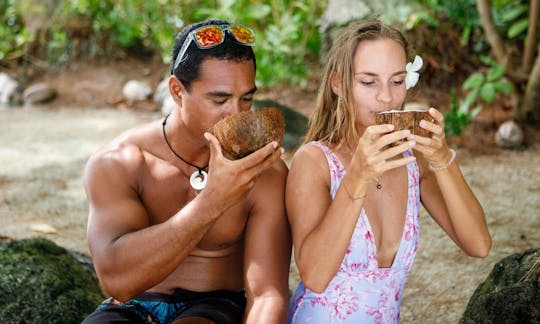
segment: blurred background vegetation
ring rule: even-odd
[[[144,58],[157,57],[164,63],[169,64],[175,34],[187,24],[211,17],[218,17],[250,26],[256,31],[256,52],[258,63],[257,82],[265,87],[280,84],[304,87],[314,67],[320,65],[322,42],[321,18],[330,0],[153,0],[0,0],[0,67],[7,69],[16,66],[31,66],[42,69],[69,64],[74,61],[125,57],[133,55]],[[423,77],[430,86],[444,89],[452,99],[452,108],[446,113],[456,125],[455,131],[459,132],[461,124],[466,124],[483,106],[502,96],[510,98],[518,120],[540,123],[539,105],[524,108],[525,97],[531,78],[538,78],[538,74],[532,74],[534,58],[538,56],[538,0],[494,0],[490,1],[468,0],[416,0],[410,2],[414,10],[406,12],[389,5],[384,11],[384,21],[398,26],[407,34],[416,52],[421,53],[428,64],[424,66]],[[488,6],[488,16],[495,30],[486,29],[486,21],[478,9],[482,4]],[[498,55],[495,49],[497,41],[503,44],[502,54]],[[525,57],[530,54],[526,44],[533,42],[533,58]]]

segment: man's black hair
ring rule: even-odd
[[[234,40],[232,35],[227,32],[225,34],[224,42],[218,46],[208,49],[199,49],[196,44],[192,41],[185,52],[182,62],[174,69],[175,62],[179,59],[177,56],[188,34],[192,31],[200,27],[210,25],[221,25],[225,24],[229,25],[230,23],[226,21],[218,19],[212,19],[188,25],[180,32],[176,36],[174,48],[172,52],[171,70],[171,74],[175,75],[183,84],[185,88],[189,91],[192,82],[198,78],[200,73],[200,68],[203,61],[207,58],[215,58],[239,62],[251,59],[256,67],[256,59],[252,47],[239,44]]]

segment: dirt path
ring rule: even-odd
[[[0,111],[0,235],[15,238],[44,236],[63,246],[87,252],[85,237],[86,231],[87,206],[82,183],[82,174],[85,162],[91,152],[126,128],[159,117],[159,113],[136,113],[124,110],[88,109],[11,109]],[[471,294],[479,283],[483,281],[495,263],[506,255],[532,247],[540,247],[540,142],[523,151],[494,151],[488,154],[478,155],[462,149],[458,150],[458,160],[465,175],[485,210],[494,244],[491,254],[482,261],[464,256],[428,216],[422,218],[421,242],[417,258],[406,288],[402,308],[402,323],[456,323],[461,315]],[[293,268],[291,279],[292,286],[296,286],[297,277]]]

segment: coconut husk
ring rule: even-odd
[[[425,137],[429,137],[431,132],[419,126],[420,121],[423,119],[430,122],[434,122],[434,118],[430,115],[428,111],[424,110],[407,110],[403,111],[399,110],[391,110],[389,111],[381,112],[375,114],[375,118],[376,124],[390,124],[394,125],[396,131],[401,130],[409,129],[411,132],[413,134]]]
[[[243,112],[226,117],[214,125],[213,129],[213,133],[219,141],[225,153],[232,159],[238,159],[246,156],[261,148],[272,141],[276,141],[281,147],[285,128],[285,121],[282,113],[278,108],[268,107],[253,111]]]

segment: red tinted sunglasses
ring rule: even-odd
[[[255,36],[253,31],[249,28],[244,26],[223,24],[224,25],[212,25],[204,26],[190,32],[187,36],[175,60],[173,71],[176,69],[182,60],[191,42],[194,41],[198,48],[203,49],[209,49],[217,46],[224,42],[225,32],[229,32],[233,37],[237,43],[247,46],[253,46],[255,43]]]

